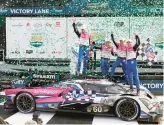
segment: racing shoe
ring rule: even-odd
[[[76,76],[80,76],[80,72],[77,71],[76,74]]]
[[[129,92],[133,92],[133,88],[131,87],[126,91]]]
[[[116,81],[113,77],[109,77],[108,80],[111,81],[112,81],[116,83]]]
[[[106,75],[103,75],[102,78],[107,78]]]
[[[139,95],[140,93],[140,89],[137,89],[137,91],[136,95]]]

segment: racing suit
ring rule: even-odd
[[[89,46],[91,43],[91,35],[90,35],[87,33],[80,33],[77,28],[75,23],[73,23],[74,32],[76,33],[79,39],[79,46],[78,61],[77,68],[77,72],[80,73],[82,58],[83,60],[83,71],[81,72],[86,73],[87,69],[88,61],[89,47]]]
[[[137,49],[138,48],[140,44],[140,40],[138,36],[136,34],[135,38],[136,36],[136,44],[133,46],[127,46],[127,65],[128,81],[129,85],[130,83],[130,88],[133,89],[133,76],[134,76],[136,84],[137,91],[141,90],[140,89],[140,82],[138,73],[137,64],[136,57],[137,57],[136,53]]]
[[[124,75],[124,78],[127,83],[128,79],[128,78],[126,66],[127,61],[126,60],[126,45],[122,46],[121,44],[115,42],[113,34],[111,34],[111,36],[112,40],[116,47],[117,51],[117,58],[115,62],[113,63],[110,75],[112,78],[114,75],[115,70],[118,65],[121,65]]]
[[[102,45],[94,48],[102,50],[101,51],[101,58],[100,62],[101,66],[101,70],[104,76],[105,74],[105,76],[109,75],[110,60],[111,55],[114,55],[113,51],[113,47],[111,46]]]

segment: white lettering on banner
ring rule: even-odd
[[[55,75],[39,75],[35,74],[34,73],[33,78],[46,78],[44,79],[48,78],[51,79],[55,79]]]
[[[7,9],[0,9],[0,13],[4,13],[8,11]]]
[[[35,13],[42,13],[46,14],[47,13],[48,14],[49,12],[50,14],[49,9],[38,9],[40,10],[35,10]]]
[[[164,84],[160,83],[152,84],[148,84],[144,83],[146,84],[141,84],[146,87],[147,85],[147,88],[154,88],[152,89],[157,88],[161,88],[162,89],[164,85]]]
[[[26,14],[39,13],[37,14],[42,13],[46,14],[47,13],[48,14],[49,12],[50,14],[49,9],[34,9],[36,10],[30,9],[10,9],[11,13],[14,14]]]
[[[55,8],[55,12],[62,12],[64,10],[56,10]]]
[[[25,14],[27,14],[25,13],[29,14],[33,13],[33,9],[11,9],[11,13],[14,14],[22,14],[20,13]]]
[[[34,90],[34,93],[37,94],[57,94],[57,92],[53,90],[54,91],[51,91],[47,89],[41,89],[37,90]]]
[[[164,84],[159,84],[162,89],[164,85]]]
[[[24,84],[24,80],[16,80],[18,81],[13,81],[12,84]]]

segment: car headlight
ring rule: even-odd
[[[141,102],[150,110],[153,106],[153,105],[149,100],[144,98],[140,98]]]

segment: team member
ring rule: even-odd
[[[95,45],[96,50],[97,49],[100,49],[101,51],[101,70],[103,74],[103,75],[108,76],[109,74],[108,70],[109,72],[110,61],[109,63],[112,54],[113,55],[114,55],[113,51],[113,47],[110,45],[111,41],[110,43],[109,39],[104,40],[106,41],[103,45],[99,46],[96,47]]]
[[[96,70],[96,50],[94,49],[95,47],[95,43],[94,41],[90,47],[90,51],[89,56],[88,65],[87,69],[92,72],[94,71],[92,70]]]
[[[117,51],[117,58],[115,62],[113,63],[110,76],[111,81],[113,78],[112,78],[114,75],[115,70],[118,65],[121,65],[122,66],[123,74],[124,72],[124,77],[127,83],[128,78],[127,80],[128,75],[127,77],[126,64],[127,63],[126,60],[126,44],[124,42],[125,40],[124,39],[120,40],[120,43],[117,43],[115,42],[113,33],[112,32],[111,37],[113,42],[116,47]]]
[[[138,36],[138,35],[135,34],[136,44],[134,45],[132,45],[131,40],[128,40],[127,43],[127,69],[128,77],[128,81],[130,85],[130,88],[133,92],[133,76],[135,79],[137,91],[137,95],[139,94],[140,88],[140,82],[138,74],[137,64],[136,60],[137,54],[136,56],[136,51],[140,44],[140,40]]]
[[[81,72],[86,73],[87,69],[88,61],[89,49],[89,45],[93,42],[91,38],[91,36],[88,32],[87,34],[86,28],[83,24],[83,27],[82,25],[81,32],[79,32],[76,26],[75,21],[77,20],[73,19],[73,25],[74,31],[77,35],[79,39],[79,49],[78,58],[77,71],[77,75],[81,74],[80,73],[82,58],[84,62],[82,63],[84,63],[83,66],[83,71]]]

